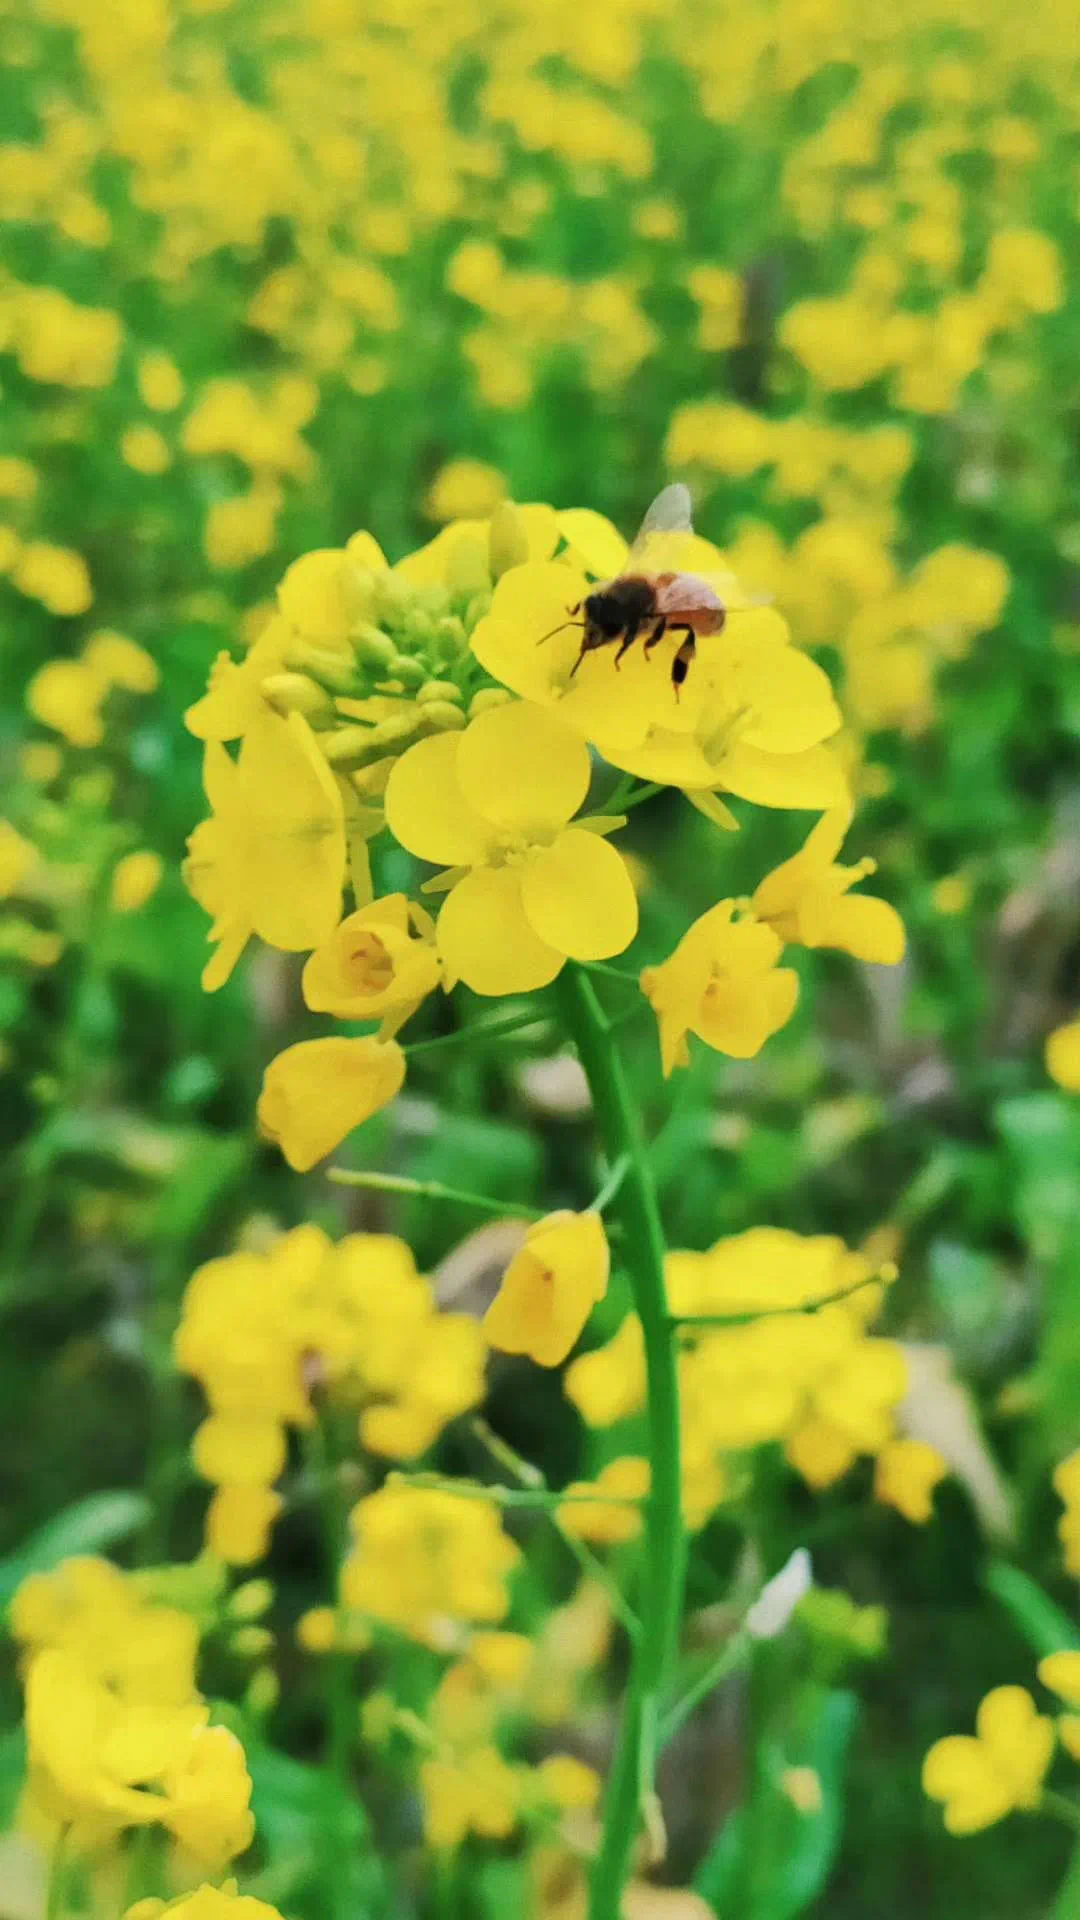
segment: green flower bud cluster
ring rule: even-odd
[[[280,713],[301,712],[318,735],[327,760],[339,773],[355,772],[405,750],[412,742],[437,732],[461,730],[473,715],[512,697],[493,682],[471,653],[470,638],[479,620],[489,611],[494,581],[529,555],[525,531],[515,507],[504,502],[492,517],[487,538],[470,528],[447,529],[430,551],[442,564],[423,579],[371,566],[361,536],[342,551],[308,555],[289,571],[279,596],[283,615],[294,629],[282,669],[261,681],[263,694]]]

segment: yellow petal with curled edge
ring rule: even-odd
[[[898,912],[888,903],[873,896],[843,895],[821,904],[814,945],[837,948],[860,960],[876,964],[895,965],[903,958],[906,942],[905,928]]]
[[[580,560],[595,578],[609,579],[619,574],[625,566],[628,550],[626,541],[609,520],[591,508],[576,508],[558,512],[556,517],[559,530],[571,550],[571,559]]]
[[[1010,1786],[1014,1805],[1025,1807],[1034,1805],[1052,1756],[1054,1741],[1053,1722],[1038,1713],[1033,1698],[1023,1687],[1002,1686],[992,1690],[981,1702],[976,1715],[976,1729],[979,1739],[992,1754],[994,1765]]]
[[[397,1042],[332,1036],[296,1044],[280,1053],[267,1067],[257,1107],[257,1121],[264,1136],[275,1143],[294,1170],[305,1172],[332,1151],[352,1130],[389,1103],[405,1082],[405,1058]]]
[[[465,803],[501,830],[531,835],[564,825],[583,802],[591,776],[589,754],[583,738],[565,725],[549,708],[524,700],[501,705],[479,714],[462,736],[455,770]]]
[[[447,897],[437,924],[438,947],[450,977],[461,980],[479,994],[492,996],[529,991],[547,985],[558,973],[566,957],[539,938],[525,915],[519,868],[483,868],[465,876]]]
[[[458,758],[463,736],[456,733],[437,734],[412,746],[395,764],[388,779],[385,798],[387,824],[402,846],[417,856],[437,864],[470,866],[484,861],[491,836],[490,826],[465,799],[458,778]]]
[[[619,852],[600,836],[572,827],[559,834],[552,844],[535,855],[522,870],[521,885],[524,910],[535,933],[552,948],[577,960],[601,960],[623,951],[637,935],[639,907],[627,867]]]

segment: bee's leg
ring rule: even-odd
[[[693,628],[687,627],[674,629],[685,632],[686,637],[679,646],[672,664],[671,679],[677,700],[680,688],[687,678],[690,665],[696,654],[696,638]]]
[[[647,656],[667,631],[667,617],[661,614],[644,643],[644,651]]]
[[[638,636],[639,628],[639,622],[631,622],[627,626],[621,638],[615,657],[614,664],[617,671],[622,658]]]

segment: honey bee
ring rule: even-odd
[[[580,649],[571,672],[575,674],[586,654],[608,646],[617,646],[614,662],[616,670],[628,649],[641,637],[646,657],[667,632],[685,635],[672,660],[671,681],[677,697],[694,657],[698,638],[722,631],[728,610],[706,579],[689,572],[644,570],[649,543],[659,534],[692,534],[691,501],[687,487],[679,482],[663,489],[651,504],[628,554],[625,570],[611,581],[600,583],[580,602],[566,609],[571,618],[542,638],[547,639],[571,624],[583,628]]]

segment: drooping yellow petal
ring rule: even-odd
[[[339,789],[305,719],[295,711],[284,718],[266,708],[249,724],[239,759],[236,802],[245,843],[238,853],[237,883],[243,885],[254,930],[270,944],[292,952],[311,948],[329,935],[339,918],[346,858],[343,806]]]
[[[405,1081],[405,1057],[395,1041],[330,1036],[297,1044],[284,1050],[267,1067],[257,1108],[257,1121],[264,1136],[277,1144],[291,1167],[304,1173],[331,1152],[349,1133],[394,1098]]]
[[[580,807],[589,785],[590,761],[585,741],[549,709],[535,703],[519,701],[501,705],[480,714],[460,737],[456,774],[465,803],[501,830],[531,834],[563,825]]]
[[[572,508],[558,512],[556,518],[559,530],[571,549],[571,557],[582,561],[587,570],[597,579],[611,579],[623,570],[628,553],[627,543],[608,519],[594,510],[587,508]]]
[[[527,1354],[543,1366],[559,1365],[575,1343],[595,1303],[605,1295],[611,1258],[599,1214],[558,1212],[530,1227],[524,1243],[507,1268],[499,1292],[485,1316],[484,1327],[491,1343],[506,1352]]]
[[[411,747],[394,765],[387,783],[385,799],[387,823],[400,844],[419,857],[440,865],[472,865],[484,861],[491,836],[491,827],[466,800],[458,780],[458,758],[463,736],[457,733],[437,734]]]
[[[903,958],[906,942],[904,925],[895,909],[883,900],[868,896],[844,894],[824,905],[820,914],[817,936],[812,944],[837,948],[863,961],[878,964],[895,965]]]
[[[636,935],[638,924],[637,900],[627,867],[617,850],[604,839],[573,826],[560,833],[552,844],[534,855],[523,868],[521,881],[524,910],[534,931],[550,947],[576,960],[599,960],[624,951]]]
[[[437,925],[438,946],[450,979],[460,979],[476,993],[493,996],[530,991],[548,984],[560,971],[566,957],[539,938],[526,916],[522,896],[520,868],[480,868],[460,880],[445,900]]]

